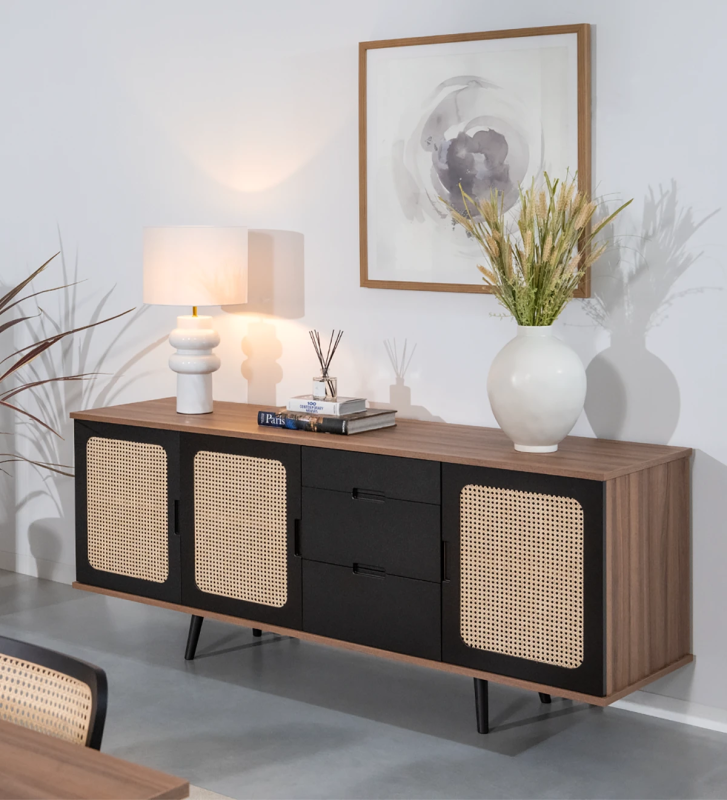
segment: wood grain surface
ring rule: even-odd
[[[78,420],[198,433],[420,459],[604,481],[690,456],[691,448],[623,442],[582,437],[566,437],[556,453],[542,454],[520,453],[515,451],[511,441],[498,429],[425,421],[398,419],[396,427],[349,436],[321,434],[257,426],[257,412],[271,407],[215,401],[213,413],[202,415],[177,415],[175,397],[71,413],[71,417]]]
[[[302,640],[364,654],[469,677],[484,679],[496,683],[548,694],[600,706],[605,706],[693,661],[693,656],[689,654],[631,685],[604,697],[595,696],[514,678],[507,676],[388,651],[291,629],[204,610],[74,582],[73,587],[80,590],[177,611],[190,615],[200,616],[243,627],[256,628]]]
[[[617,692],[679,659],[689,652],[691,646],[690,567],[690,473],[688,460],[678,460],[609,481],[606,487],[606,635],[607,693]]]
[[[33,800],[41,798],[75,798],[79,800],[150,800],[154,798],[185,798],[189,796],[189,781],[142,766],[131,763],[83,746],[71,743],[4,721],[0,721],[0,799],[5,800]]]

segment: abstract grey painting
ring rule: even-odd
[[[462,190],[473,197],[488,198],[493,190],[501,194],[505,208],[517,211],[520,187],[542,179],[544,170],[555,178],[579,170],[579,89],[578,32],[517,36],[501,38],[411,44],[365,43],[361,65],[362,75],[362,285],[390,288],[418,288],[454,291],[478,291],[482,282],[475,267],[480,253],[461,227],[453,225],[443,199],[462,210]]]

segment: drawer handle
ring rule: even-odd
[[[294,552],[294,556],[300,557],[301,553],[301,519],[294,519],[294,546],[293,548]]]
[[[370,577],[379,578],[386,578],[386,573],[384,569],[379,567],[360,564],[355,562],[353,565],[353,570],[354,574]]]
[[[385,495],[383,492],[371,491],[354,488],[352,494],[353,499],[366,501],[383,503],[385,500]]]

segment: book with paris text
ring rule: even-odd
[[[393,426],[396,424],[395,419],[396,411],[389,409],[366,409],[366,410],[344,416],[320,415],[285,410],[277,411],[258,411],[258,425],[322,433],[329,433],[341,435],[351,435]]]

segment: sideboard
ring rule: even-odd
[[[72,413],[75,420],[77,588],[177,610],[192,615],[186,657],[193,659],[203,617],[367,653],[474,678],[478,731],[487,732],[487,682],[503,683],[538,692],[545,703],[554,695],[604,706],[690,662],[690,448],[568,437],[553,454],[518,454],[500,430],[402,419],[396,427],[349,437],[258,427],[258,406],[217,402],[211,415],[177,415],[173,398]]]

